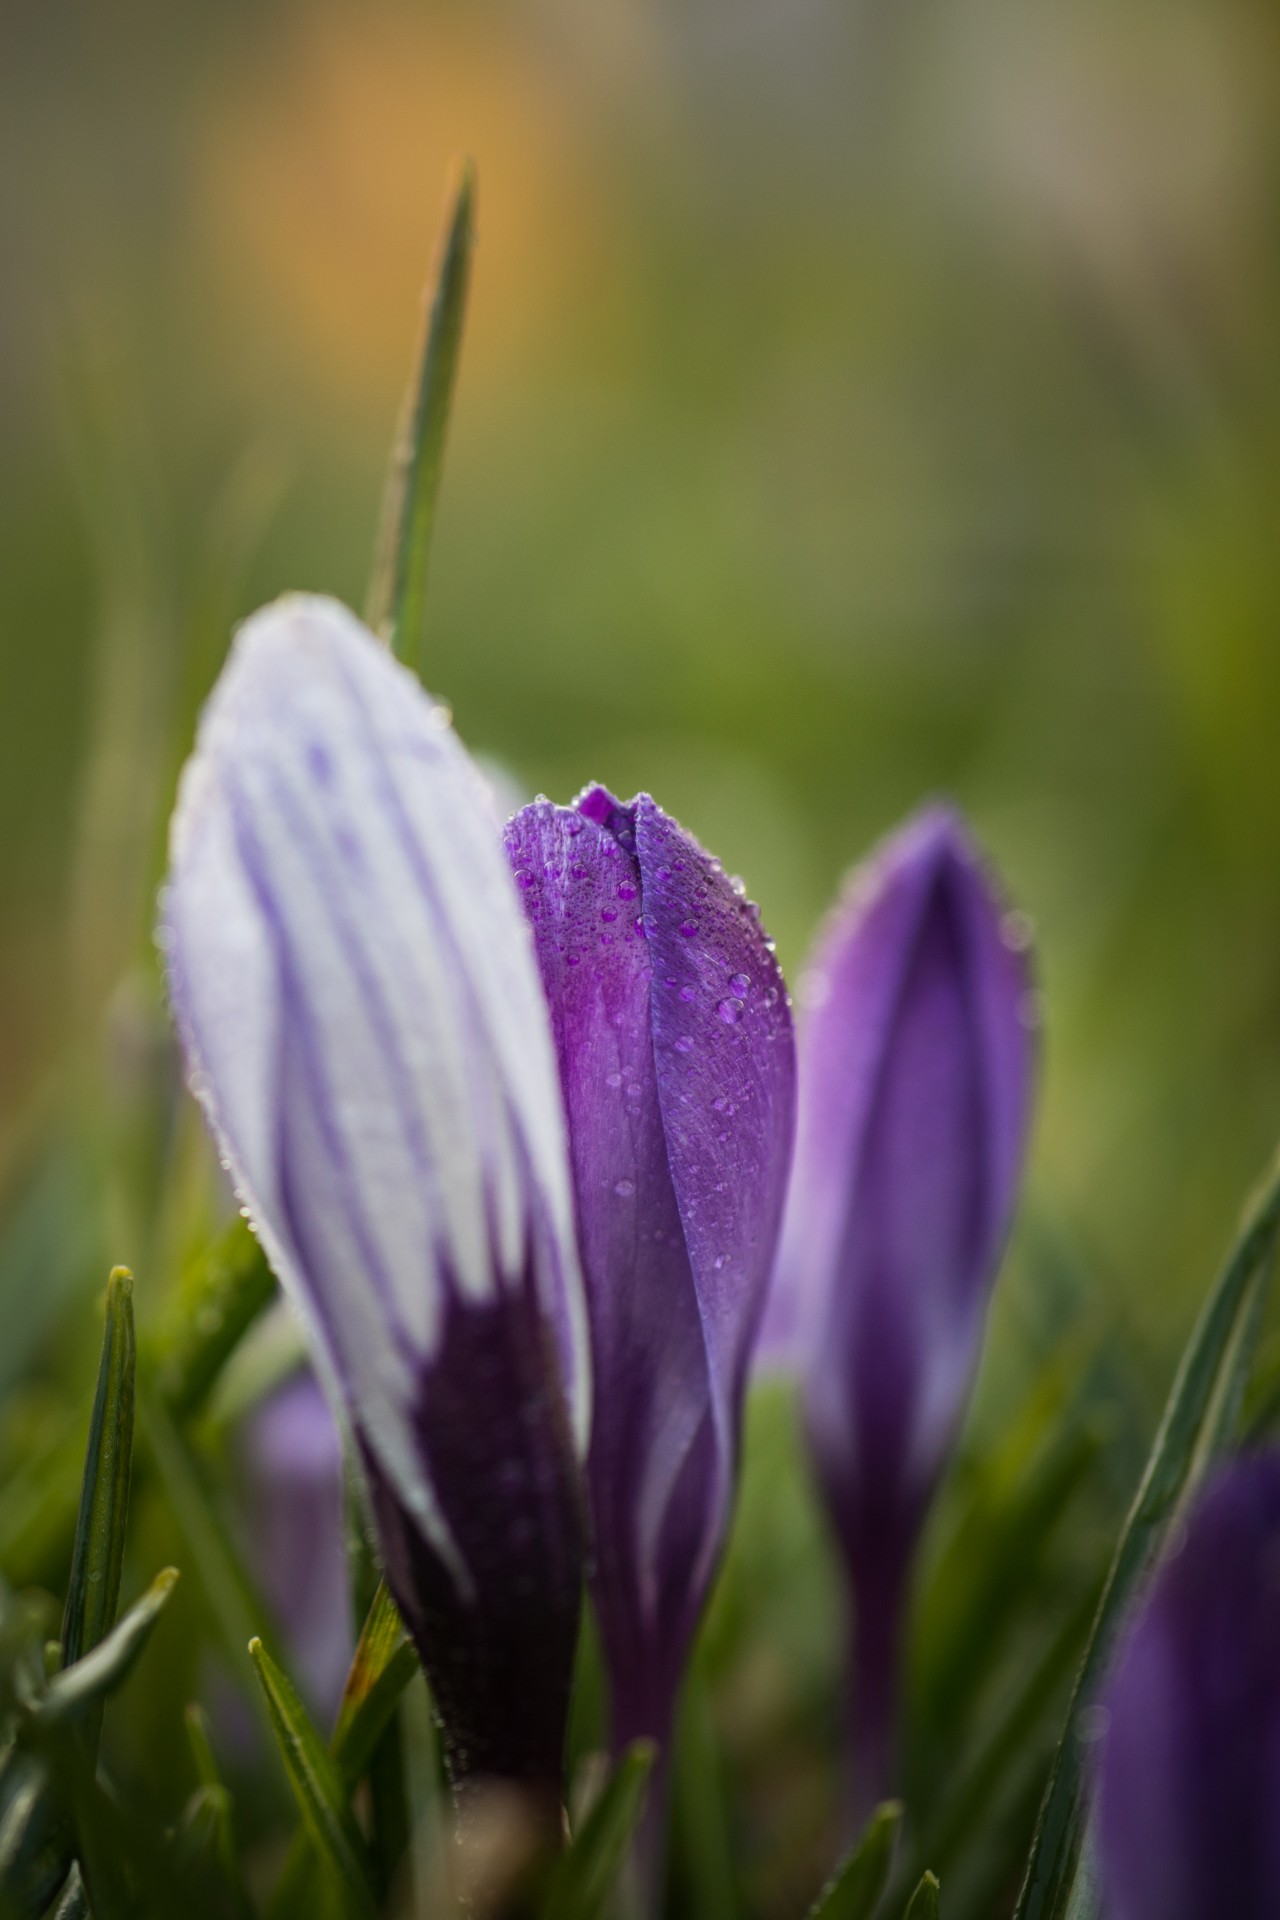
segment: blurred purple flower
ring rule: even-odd
[[[1099,1860],[1107,1920],[1223,1920],[1224,1916],[1264,1916],[1280,1911],[1280,1454],[1241,1459],[1220,1472],[1191,1513],[1182,1545],[1160,1569],[1122,1644],[1103,1702],[1104,1738],[1097,1793]]]
[[[318,1368],[351,1425],[367,1475],[390,1585],[429,1672],[455,1779],[476,1772],[558,1781],[580,1596],[582,1525],[578,1455],[585,1449],[589,1378],[563,1119],[545,1005],[498,831],[479,779],[441,712],[349,612],[329,600],[294,597],[248,621],[205,713],[177,806],[161,941],[190,1076],[273,1267],[308,1327]]]
[[[567,809],[540,799],[509,822],[506,847],[531,924],[551,1012],[568,1124],[592,1343],[594,1421],[588,1473],[595,1556],[593,1584],[611,1686],[615,1743],[649,1735],[664,1743],[688,1650],[726,1538],[736,1478],[744,1382],[774,1251],[791,1148],[794,1094],[793,1030],[785,985],[754,908],[693,839],[644,794],[625,807],[596,787]]]
[[[322,1725],[330,1725],[338,1707],[353,1650],[351,1603],[346,1559],[342,1444],[333,1415],[313,1374],[304,1370],[290,1377],[253,1410],[241,1431],[240,1478],[247,1561],[285,1638],[291,1672],[312,1713]]]
[[[860,868],[821,936],[801,992],[799,1109],[795,1161],[760,1359],[788,1356],[802,1374],[809,1445],[853,1590],[856,1624],[852,1661],[853,1801],[857,1817],[890,1787],[903,1619],[912,1561],[922,1521],[963,1415],[979,1350],[988,1299],[1018,1191],[1030,1110],[1035,1049],[1025,923],[1006,913],[962,825],[950,810],[922,811]]]

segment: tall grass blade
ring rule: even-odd
[[[387,641],[399,658],[420,666],[428,563],[449,413],[455,383],[473,248],[474,169],[468,160],[459,165],[451,185],[425,322],[416,382],[410,390],[392,458],[368,608],[368,624]]]
[[[125,1268],[115,1268],[108,1279],[103,1345],[90,1423],[61,1638],[63,1667],[71,1668],[103,1641],[115,1622],[122,1572],[132,1461],[136,1381],[136,1347],[132,1302],[132,1277]],[[86,1718],[82,1731],[89,1755],[96,1754],[101,1718],[100,1704]]]

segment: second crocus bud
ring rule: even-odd
[[[911,1568],[921,1525],[964,1412],[982,1337],[988,1299],[1018,1190],[1031,1104],[1034,1016],[1023,922],[1007,914],[964,829],[953,812],[935,807],[914,818],[861,868],[819,939],[802,991],[797,1151],[762,1354],[786,1348],[802,1374],[805,1420],[816,1472],[851,1584],[855,1617],[851,1661],[852,1813],[857,1820],[891,1787],[902,1635]]]
[[[542,800],[518,813],[507,829],[507,850],[530,923],[551,1015],[568,1124],[580,1246],[591,1331],[594,1419],[587,1475],[594,1540],[594,1591],[611,1686],[615,1743],[646,1736],[665,1744],[680,1676],[727,1534],[737,1469],[743,1386],[774,1253],[791,1149],[794,1071],[791,1017],[784,984],[755,910],[712,858],[645,794],[625,806],[597,787],[566,809]]]

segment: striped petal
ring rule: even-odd
[[[563,1615],[576,1582],[577,1527],[573,1453],[585,1444],[589,1396],[585,1312],[576,1258],[561,1102],[539,981],[484,787],[443,714],[350,613],[329,600],[292,597],[247,622],[206,711],[178,799],[161,938],[191,1079],[274,1268],[310,1331],[319,1367],[355,1431],[379,1507],[398,1599],[431,1667],[442,1657],[412,1586],[432,1566],[432,1608],[455,1609],[474,1631],[511,1575],[545,1580],[544,1603]],[[540,1501],[524,1517],[508,1454],[523,1438],[545,1451],[536,1476],[556,1485],[555,1524]],[[439,1445],[432,1405],[460,1388],[477,1429],[464,1455]],[[534,1366],[513,1362],[510,1326],[547,1331]],[[534,1529],[506,1567],[490,1535],[519,1529],[522,1516]]]

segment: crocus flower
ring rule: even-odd
[[[665,1742],[680,1674],[726,1537],[735,1482],[744,1381],[775,1247],[791,1147],[794,1068],[790,1005],[772,947],[741,887],[645,794],[624,807],[598,786],[567,808],[540,800],[517,814],[507,828],[507,851],[531,925],[551,1014],[570,1138],[579,1241],[590,1317],[595,1409],[588,1473],[594,1552],[594,1592],[611,1687],[614,1737],[619,1745],[643,1735]]]
[[[524,922],[483,787],[443,714],[351,614],[329,600],[292,597],[251,618],[206,709],[175,817],[161,941],[191,1080],[275,1271],[307,1326],[317,1367],[353,1433],[366,1473],[389,1583],[428,1670],[455,1780],[491,1773],[550,1787],[559,1777],[582,1564],[579,1456],[586,1444],[589,1379],[563,1120],[547,1014]]]
[[[1219,1473],[1191,1512],[1181,1546],[1160,1569],[1123,1643],[1102,1704],[1103,1741],[1097,1787],[1098,1852],[1106,1920],[1223,1920],[1223,1916],[1262,1917],[1280,1911],[1280,1455],[1273,1453],[1240,1459]]]
[[[347,1564],[342,1443],[332,1412],[314,1374],[304,1368],[282,1382],[250,1413],[240,1436],[238,1477],[247,1563],[285,1638],[291,1673],[318,1723],[328,1726],[336,1713],[352,1655],[353,1625]]]
[[[796,1156],[761,1356],[787,1350],[802,1374],[807,1431],[816,1472],[852,1586],[856,1618],[851,1669],[854,1815],[859,1818],[891,1785],[900,1643],[911,1563],[923,1518],[962,1418],[978,1354],[988,1299],[1018,1189],[1031,1101],[1034,1045],[1024,923],[1006,912],[958,818],[935,807],[912,819],[860,869],[821,935],[803,986]]]

